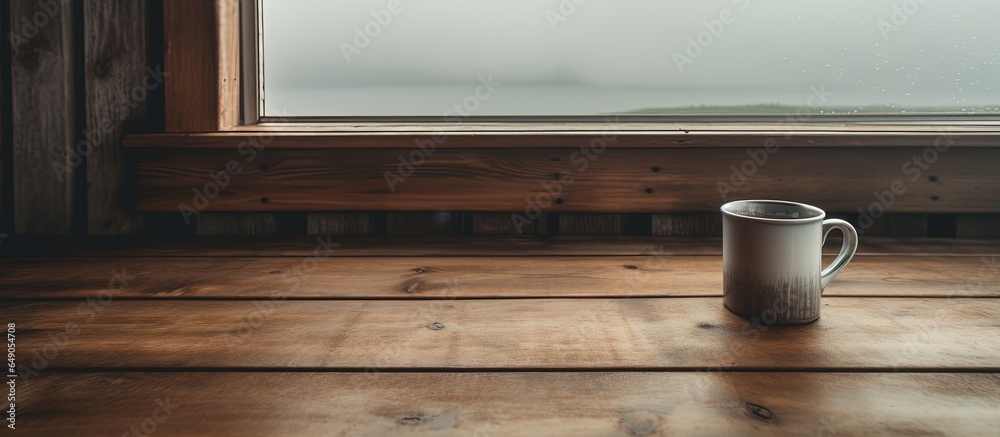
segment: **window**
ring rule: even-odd
[[[1000,14],[1000,3],[992,0],[842,0],[835,2],[791,0],[718,0],[691,2],[655,0],[365,0],[349,1],[299,0],[259,0],[260,45],[258,62],[263,116],[342,117],[551,117],[607,115],[789,115],[806,108],[814,115],[999,114],[1000,110],[1000,32],[994,22]]]

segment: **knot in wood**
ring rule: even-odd
[[[774,415],[768,408],[758,405],[750,403],[746,403],[745,405],[748,412],[752,415],[762,420],[766,421],[770,421],[774,419]]]
[[[419,415],[408,415],[401,417],[396,421],[401,425],[408,426],[416,426],[421,424],[423,420]]]
[[[32,71],[38,69],[41,63],[41,56],[40,49],[34,45],[26,45],[16,52],[15,58],[18,64],[27,70]]]

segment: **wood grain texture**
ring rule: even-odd
[[[654,214],[652,217],[652,231],[653,235],[664,236],[696,236],[703,237],[708,236],[717,237],[722,235],[721,213],[688,213]]]
[[[276,298],[260,301],[178,301],[172,302],[115,300],[113,291],[103,303],[59,302],[10,302],[0,310],[0,320],[15,322],[20,330],[17,349],[28,355],[57,341],[64,345],[48,362],[49,368],[190,369],[208,368],[325,369],[637,369],[682,370],[721,368],[730,370],[795,369],[936,370],[973,370],[1000,373],[1000,326],[991,315],[1000,312],[999,299],[845,298],[824,299],[821,319],[808,325],[789,327],[756,325],[727,311],[719,298],[451,300],[418,301],[298,301]],[[71,339],[52,340],[62,332]]]
[[[350,150],[335,155],[317,150],[268,149],[259,152],[258,161],[268,166],[268,172],[255,168],[244,168],[206,208],[213,211],[321,211],[381,209],[400,211],[447,211],[636,212],[715,212],[724,201],[718,184],[731,182],[732,168],[748,161],[745,149],[680,149],[656,150],[607,148],[583,169],[586,158],[560,149],[526,149],[506,150],[452,149],[439,151],[391,189],[385,174],[400,170],[396,157],[404,151],[388,149]],[[1000,148],[952,148],[934,164],[934,174],[949,184],[938,184],[903,173],[902,167],[923,149],[856,148],[852,149],[781,149],[726,198],[785,198],[813,204],[829,211],[853,211],[876,201],[872,192],[889,190],[894,180],[905,181],[906,193],[894,197],[893,212],[991,212],[1000,208],[1000,178],[993,167],[1000,159]],[[237,156],[233,150],[192,150],[182,155],[166,149],[146,149],[139,152],[138,177],[139,210],[148,211],[176,211],[180,203],[191,201],[191,188],[205,186],[208,173]],[[572,178],[555,179],[560,172],[572,172]]]
[[[75,59],[73,49],[73,22],[72,5],[59,2],[46,7],[36,0],[10,0],[10,19],[12,34],[19,36],[16,43],[12,41],[11,89],[13,128],[13,157],[15,232],[22,234],[70,234],[73,218],[73,175],[83,158],[74,150],[77,142],[74,115],[74,92],[73,69]],[[31,24],[36,17],[40,26]]]
[[[124,0],[87,0],[84,7],[86,114],[86,138],[91,150],[87,158],[87,180],[88,230],[91,235],[110,234],[130,234],[142,231],[143,225],[139,217],[126,208],[124,195],[125,173],[121,143],[125,125],[143,120],[146,115],[146,102],[148,93],[162,85],[162,79],[146,72],[146,1]]]
[[[517,257],[552,256],[580,256],[697,255],[722,255],[721,238],[689,237],[568,236],[488,236],[348,237],[278,237],[262,236],[251,239],[219,237],[98,237],[75,239],[11,236],[0,248],[0,257],[26,257],[81,256],[98,257],[159,256],[180,257],[311,256],[322,242],[339,245],[332,255],[337,257],[348,256],[494,256]],[[981,239],[865,237],[861,239],[857,255],[887,254],[901,256],[976,256],[1000,254],[1000,241]],[[824,247],[825,254],[836,254],[840,247],[839,239],[832,235]]]
[[[1000,426],[1000,378],[995,374],[893,374],[738,373],[722,372],[690,373],[150,373],[48,373],[19,389],[24,399],[18,421],[27,430],[46,435],[119,435],[144,422],[160,404],[177,404],[156,428],[157,435],[217,436],[245,436],[247,431],[276,436],[380,435],[410,434],[436,436],[468,435],[691,436],[739,435],[744,436],[920,435],[961,436],[993,434]]]
[[[165,127],[167,132],[210,132],[232,128],[239,124],[240,67],[239,62],[239,28],[240,24],[238,0],[164,0],[165,71],[169,74],[165,86]]]
[[[307,215],[307,231],[309,235],[367,235],[372,233],[371,218],[368,213],[311,213]]]
[[[503,123],[488,125],[467,123],[462,126],[447,126],[448,131],[442,133],[442,127],[434,124],[368,123],[290,123],[239,127],[241,131],[128,135],[125,146],[137,148],[234,149],[241,144],[263,135],[273,139],[267,147],[289,149],[385,148],[412,149],[417,141],[433,140],[433,135],[447,135],[449,139],[436,145],[439,149],[496,148],[518,149],[527,147],[577,149],[601,137],[610,128],[608,124],[565,123],[557,125],[542,123]],[[855,147],[860,148],[893,147],[927,147],[940,138],[943,133],[934,127],[917,125],[882,127],[871,125],[859,126],[847,124],[796,125],[740,124],[723,125],[709,121],[682,125],[660,122],[643,124],[619,123],[615,141],[606,143],[609,148],[761,148],[768,139],[779,137],[781,148]],[[998,134],[995,126],[969,126],[955,125],[951,133],[956,147],[996,147]]]
[[[1000,239],[1000,214],[959,214],[956,219],[957,233],[957,238],[981,238]]]
[[[0,259],[0,299],[84,299],[101,295],[116,272],[130,276],[129,286],[115,294],[117,298],[142,299],[253,298],[266,300],[277,294],[286,299],[416,299],[645,296],[649,297],[722,296],[722,264],[720,256],[624,256],[620,257],[477,257],[307,258],[284,257],[268,258],[68,258]],[[857,257],[826,289],[824,296],[947,297],[1000,297],[1000,269],[997,257],[907,257],[874,255]],[[828,254],[824,262],[831,263],[833,256]]]
[[[238,235],[265,235],[274,234],[278,228],[278,223],[275,214],[265,213],[200,213],[197,218],[197,235],[215,236]]]

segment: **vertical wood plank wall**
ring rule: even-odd
[[[9,77],[10,72],[9,65],[10,48],[9,44],[0,43],[0,243],[13,232],[11,200],[12,196],[8,193],[12,187],[11,168],[12,155],[7,137],[11,130],[8,126],[9,121],[8,116],[10,112],[8,108],[10,97],[7,88],[10,82]],[[9,21],[5,18],[9,10],[5,0],[0,0],[0,35],[5,35],[9,33]]]
[[[11,96],[13,157],[15,232],[23,234],[69,234],[73,225],[74,171],[79,169],[79,161],[72,160],[76,141],[74,69],[75,61],[72,7],[46,8],[36,0],[9,0],[10,11],[1,15],[10,19],[11,34],[2,36],[5,44],[11,44],[11,71],[12,91]]]
[[[87,229],[91,235],[136,233],[141,229],[142,223],[137,215],[128,211],[125,204],[125,162],[120,144],[125,130],[128,126],[140,126],[146,117],[146,106],[150,94],[163,86],[158,73],[162,67],[158,65],[147,67],[146,5],[144,1],[86,0],[84,10],[84,77],[86,93],[85,106],[85,140],[92,150],[87,156]]]
[[[199,0],[82,0],[82,7],[71,2],[57,10],[47,10],[39,0],[0,0],[3,28],[27,37],[14,48],[4,34],[9,61],[0,67],[10,83],[0,84],[0,108],[5,108],[8,131],[0,132],[3,148],[0,159],[11,156],[0,168],[0,192],[8,196],[0,205],[0,224],[7,223],[19,234],[105,234],[186,233],[204,235],[327,234],[340,235],[624,235],[713,236],[722,234],[719,213],[635,214],[596,213],[544,214],[526,223],[516,223],[507,212],[400,212],[384,211],[285,213],[203,213],[185,225],[178,214],[137,214],[131,209],[127,181],[127,157],[120,146],[123,134],[165,127],[166,131],[202,131],[223,128],[234,123],[238,113],[230,110],[213,119],[197,116],[197,110],[171,111],[172,97],[193,92],[205,98],[204,107],[234,107],[233,96],[211,92],[238,70],[230,67],[224,75],[196,80],[205,71],[192,64],[171,65],[163,58],[166,50],[198,51],[205,47],[187,47],[183,34],[166,42],[155,24],[162,23],[164,11],[189,17],[191,8],[203,8],[210,3]],[[1000,215],[886,214],[866,229],[866,235],[1000,238]],[[235,14],[235,0],[226,9],[206,11],[204,20],[215,20],[219,14]],[[87,173],[85,178],[68,174],[58,177],[54,166]],[[215,63],[222,54],[207,50],[200,59]],[[46,22],[42,27],[25,26],[38,16]],[[169,76],[159,84],[156,72],[162,68]],[[837,215],[857,223],[857,212]],[[84,205],[85,213],[74,211],[74,205]]]

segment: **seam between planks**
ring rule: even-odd
[[[983,374],[1000,374],[1000,367],[819,367],[815,368],[799,367],[724,366],[718,367],[599,367],[587,368],[565,367],[459,367],[452,368],[442,367],[389,367],[376,369],[380,373],[721,373],[838,373],[887,374],[943,374],[960,373]],[[266,367],[52,367],[46,368],[44,372],[75,373],[265,373],[371,373],[372,367]]]

